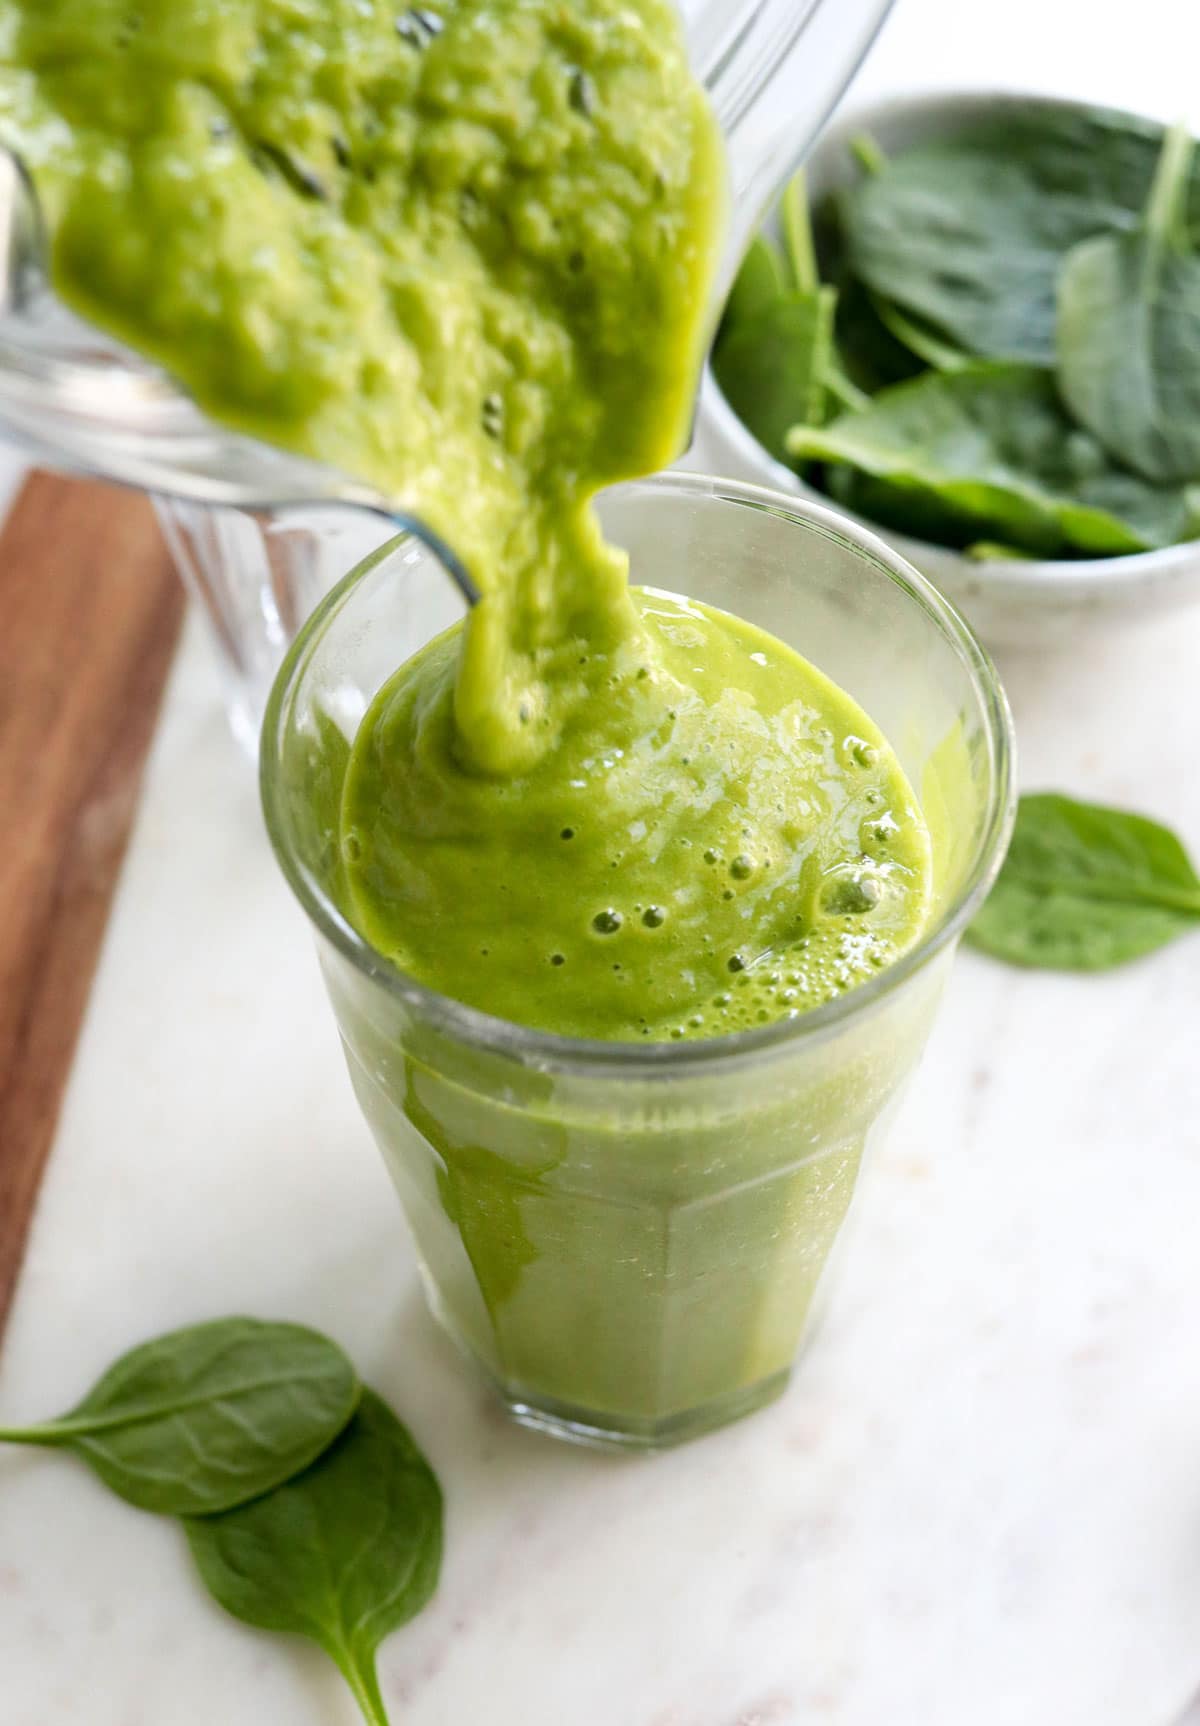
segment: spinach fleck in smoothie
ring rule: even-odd
[[[853,701],[785,645],[731,615],[627,580],[626,559],[601,537],[591,500],[603,485],[664,466],[685,442],[721,234],[724,190],[719,140],[666,0],[452,0],[407,10],[374,0],[9,0],[0,4],[0,127],[29,163],[49,217],[56,285],[75,308],[167,365],[219,419],[373,481],[453,544],[483,593],[465,622],[431,643],[384,684],[347,751],[339,739],[312,779],[336,790],[331,826],[341,907],[374,948],[433,990],[527,1027],[619,1042],[705,1039],[805,1011],[875,974],[916,941],[929,910],[930,839],[890,747]],[[861,1135],[841,1126],[842,1094],[810,1095],[799,1151],[786,1098],[665,1135],[652,1120],[580,1132],[540,1092],[479,1109],[427,1053],[347,1032],[355,1085],[396,1172],[442,1306],[509,1393],[647,1434],[701,1403],[726,1406],[782,1373],[854,1183]],[[596,1202],[595,1169],[655,1172],[645,1204]],[[737,1200],[709,1203],[714,1168]],[[691,1213],[664,1250],[663,1218]]]

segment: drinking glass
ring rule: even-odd
[[[891,742],[921,803],[934,843],[934,906],[922,939],[889,970],[806,1014],[739,1034],[656,1045],[578,1040],[515,1026],[442,996],[407,977],[358,933],[345,910],[339,873],[338,804],[352,738],[375,693],[396,668],[457,617],[460,602],[430,550],[404,537],[364,561],[320,604],[287,655],[267,706],[260,760],[264,812],[280,865],[311,922],[356,1094],[400,1193],[434,1313],[486,1376],[516,1420],[572,1439],[652,1449],[689,1438],[767,1403],[785,1386],[872,1141],[924,1044],[959,936],[992,881],[1007,842],[1013,811],[1011,724],[992,664],[960,618],[916,572],[872,535],[819,506],[732,482],[675,474],[619,487],[602,499],[605,531],[631,554],[632,578],[733,611],[797,648],[858,701]]]

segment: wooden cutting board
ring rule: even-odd
[[[49,1154],[183,613],[184,599],[147,498],[90,482],[37,473],[26,482],[0,532],[0,1335],[11,1305],[41,1178]]]

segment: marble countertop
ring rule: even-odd
[[[207,643],[193,617],[174,674],[0,1365],[0,1418],[30,1418],[66,1407],[117,1352],[148,1333],[230,1310],[301,1318],[338,1336],[428,1449],[447,1491],[447,1561],[436,1602],[384,1648],[380,1676],[398,1726],[1173,1726],[1200,1682],[1200,1067],[1200,936],[1116,974],[1085,979],[1014,972],[964,952],[925,1063],[867,1180],[831,1312],[785,1400],[747,1423],[650,1462],[577,1453],[509,1427],[426,1316],[399,1208],[352,1098],[305,929],[267,853],[251,775],[225,730]],[[129,1511],[63,1458],[14,1452],[0,1456],[0,1722],[13,1726],[352,1726],[353,1704],[315,1651],[240,1629],[206,1600],[173,1527]],[[1086,660],[1042,656],[1006,664],[1027,783],[1136,806],[1170,820],[1200,853],[1199,610],[1089,643]],[[1074,0],[959,6],[952,0],[902,0],[855,96],[921,82],[1028,82],[1200,118],[1199,55],[1180,51],[1195,0],[1149,0],[1121,21]]]

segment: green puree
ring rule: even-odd
[[[609,1038],[707,1036],[815,1006],[887,964],[919,932],[927,900],[928,836],[893,755],[855,704],[790,651],[743,623],[652,591],[630,592],[623,555],[602,543],[590,499],[603,484],[665,465],[685,442],[722,228],[724,177],[717,129],[689,72],[676,13],[667,0],[456,0],[408,9],[382,0],[0,0],[0,125],[28,160],[49,217],[56,284],[73,306],[165,364],[220,419],[369,479],[425,519],[460,553],[484,595],[467,621],[397,672],[359,730],[345,787],[341,840],[353,916],[372,941],[433,988],[526,1025]]]
[[[641,662],[629,669],[622,653],[588,657],[589,695],[575,707],[558,748],[519,778],[483,778],[458,765],[452,697],[461,635],[451,630],[402,668],[380,693],[358,732],[342,803],[343,856],[356,920],[369,939],[407,971],[447,993],[522,1024],[601,1038],[710,1036],[768,1021],[824,1001],[890,962],[911,941],[925,906],[929,864],[926,828],[889,748],[855,703],[780,642],[738,619],[671,595],[643,589],[633,591],[643,625]]]
[[[725,197],[719,136],[689,70],[670,0],[446,0],[407,9],[396,0],[0,0],[0,128],[25,154],[51,222],[56,285],[75,308],[167,365],[217,418],[362,476],[428,521],[457,551],[486,595],[466,636],[456,695],[459,753],[479,770],[502,773],[527,763],[552,744],[577,692],[577,641],[607,645],[633,630],[621,556],[601,542],[587,499],[603,484],[666,465],[686,441]]]

